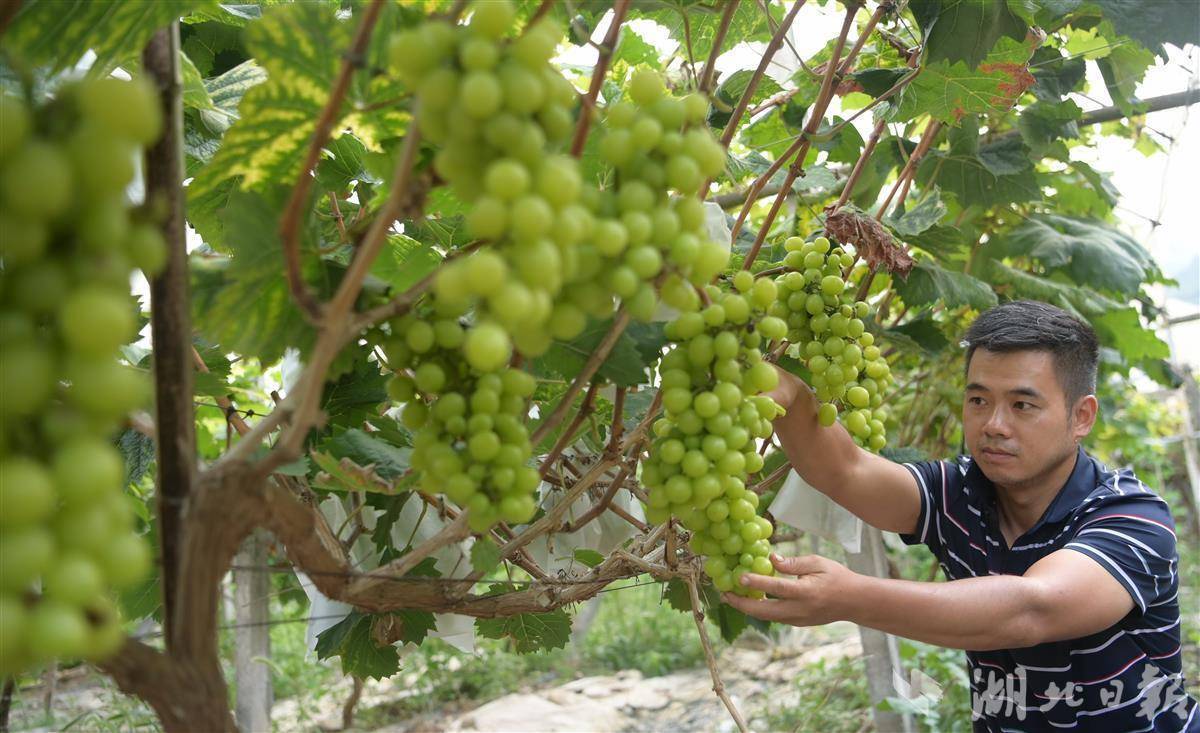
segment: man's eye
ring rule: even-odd
[[[984,402],[983,398],[976,396],[968,397],[967,402],[971,405],[982,405]]]
[[[1032,408],[1033,406],[1032,404],[1024,401],[1019,401],[1014,404],[1015,409],[1023,411]]]

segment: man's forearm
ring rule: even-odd
[[[1011,575],[990,576],[935,583],[888,579],[857,575],[843,598],[845,606],[838,615],[846,620],[895,635],[944,647],[978,651],[1031,646],[1041,641],[1037,616],[1036,588],[1030,579]]]

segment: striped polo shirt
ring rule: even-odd
[[[1063,548],[1084,554],[1104,568],[1130,593],[1136,607],[1113,627],[1085,637],[1024,648],[966,652],[972,691],[972,714],[975,732],[1079,730],[1130,733],[1137,731],[1200,733],[1200,717],[1196,701],[1186,695],[1182,667],[1177,548],[1169,506],[1127,470],[1113,471],[1080,450],[1072,474],[1039,521],[1008,548],[1000,531],[994,486],[971,459],[905,464],[920,484],[921,510],[915,533],[900,535],[907,544],[924,543],[935,555],[948,579],[1004,574],[1021,575],[1038,560]]]

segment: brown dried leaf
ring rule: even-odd
[[[905,249],[880,222],[856,208],[848,206],[832,212],[828,211],[825,223],[825,231],[840,243],[853,244],[863,259],[875,269],[884,269],[893,274],[907,277],[915,262]]]

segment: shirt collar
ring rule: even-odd
[[[1029,532],[1034,532],[1045,524],[1063,522],[1096,488],[1096,471],[1092,460],[1083,449],[1079,446],[1074,469],[1043,515]],[[995,500],[995,486],[983,473],[975,461],[971,460],[965,476],[968,486],[979,491],[983,498],[989,503]]]

